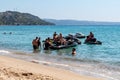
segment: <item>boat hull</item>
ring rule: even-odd
[[[84,44],[89,44],[100,45],[103,43],[100,41],[93,42],[89,41],[90,42],[84,42]]]
[[[55,49],[53,50],[62,49],[69,48],[70,47],[74,47],[78,45],[76,44],[78,43],[74,42],[73,43],[69,45],[65,45],[55,46],[51,46],[50,49]]]

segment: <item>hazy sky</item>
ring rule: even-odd
[[[61,19],[74,19],[78,20],[101,21],[119,21],[120,23],[120,0],[0,0],[0,12],[2,12],[8,10],[24,12],[30,13],[40,17],[40,18],[44,18]]]

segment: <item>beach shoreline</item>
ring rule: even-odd
[[[62,69],[49,66],[45,65],[38,64],[34,62],[31,62],[17,59],[5,56],[0,56],[0,64],[1,62],[0,69],[0,80],[20,80],[18,79],[25,80],[104,80],[99,78],[88,76],[83,76],[75,73],[68,70],[66,70]]]

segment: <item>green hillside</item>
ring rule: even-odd
[[[5,12],[0,12],[0,25],[54,25],[54,24],[43,20],[36,16],[32,15],[28,13],[22,13],[14,11],[7,11]]]

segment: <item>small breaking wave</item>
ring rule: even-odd
[[[112,75],[116,73],[113,71],[111,71],[104,69],[102,69],[98,67],[99,66],[98,64],[97,68],[95,66],[93,67],[89,65],[84,65],[86,64],[82,65],[84,64],[79,65],[79,67],[78,67],[68,64],[61,63],[53,62],[46,61],[36,60],[35,59],[30,62],[37,63],[39,64],[40,62],[41,64],[46,65],[58,67],[65,69],[72,70],[70,71],[77,72],[79,74],[90,76],[92,76],[102,78],[106,80],[119,80],[119,78],[117,74],[116,75],[116,77],[112,76]],[[93,68],[96,68],[96,69],[93,70]]]
[[[65,64],[53,63],[54,62],[43,61],[35,60],[30,61],[36,63],[41,63],[45,65],[51,65],[60,66],[63,67],[61,66],[65,67],[68,67],[70,65]]]
[[[4,50],[0,50],[0,54],[9,54],[11,52]]]

